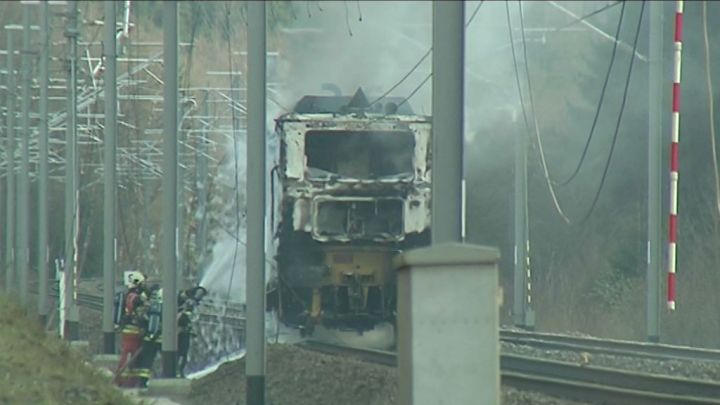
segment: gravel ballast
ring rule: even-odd
[[[291,345],[268,344],[266,382],[268,403],[272,405],[333,404],[379,404],[397,404],[397,373],[394,368],[366,363],[356,359],[327,355],[308,351]],[[582,355],[572,351],[537,349],[528,346],[502,343],[502,352],[506,353],[641,372],[707,380],[720,381],[720,363],[694,360],[661,360],[597,354]],[[245,394],[244,361],[242,358],[225,363],[214,372],[193,382],[191,404],[244,404]],[[533,392],[521,391],[508,387],[502,387],[503,405],[536,404],[576,405],[581,403],[547,396]],[[101,320],[100,313],[81,308],[80,337],[89,341],[91,350],[99,350],[102,343]],[[201,337],[194,340],[193,344],[210,343],[214,340]]]
[[[281,344],[270,344],[267,349],[266,389],[268,405],[396,405],[398,396],[397,370],[393,367],[367,363],[359,360],[317,353],[294,346]],[[245,404],[244,359],[239,359],[220,366],[217,371],[205,377],[193,381],[193,397],[190,403],[194,405],[216,404],[220,405]],[[579,405],[583,403],[546,396],[532,392],[519,391],[508,387],[502,387],[502,404],[507,405],[536,404],[541,405]]]

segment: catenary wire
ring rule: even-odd
[[[426,54],[422,56],[416,65],[392,87],[382,95],[369,104],[372,105],[383,99],[409,77],[426,58],[428,57],[432,50],[431,47]],[[622,2],[624,6],[624,1],[619,1],[614,3],[613,3],[592,12],[586,15],[576,19],[572,22],[564,26],[555,29],[556,32],[578,23],[582,22],[591,17],[607,10]],[[477,14],[484,0],[482,0],[476,8],[466,24],[466,28],[470,24]],[[400,104],[404,104],[410,97],[406,97]],[[427,82],[427,78],[421,83],[420,87]],[[419,90],[417,87],[413,92],[413,94]]]
[[[380,96],[371,102],[370,103],[371,106],[388,96],[388,95],[398,87],[425,61],[432,52],[432,46],[428,50],[418,61],[403,77]],[[481,0],[475,9],[473,13],[466,23],[464,28],[466,28],[471,24],[484,2],[484,0]],[[406,99],[401,103],[405,103],[410,97],[406,97]],[[427,77],[422,83],[427,83]],[[419,91],[419,87],[414,90],[414,92]]]
[[[344,4],[345,14],[345,20],[347,29],[350,37],[354,36],[353,35],[350,25],[349,16],[349,12],[347,2],[347,0],[346,0],[342,3]]]
[[[625,1],[616,1],[618,2],[611,3],[603,7],[578,18],[567,24],[559,27],[555,28],[552,32],[560,31],[582,22],[596,15],[609,9],[614,7],[619,4],[625,5]]]
[[[533,120],[533,126],[535,139],[537,143],[544,176],[546,182],[555,208],[560,217],[568,224],[572,223],[561,207],[550,177],[544,152],[536,113],[531,80],[529,69],[524,24],[522,5],[518,0],[523,48],[525,70],[527,81],[530,106],[530,110]]]
[[[573,172],[568,178],[559,184],[565,186],[573,180],[579,172],[585,160],[592,139],[594,134],[602,106],[613,65],[616,59],[616,53],[619,41],[617,39],[613,44],[610,62],[608,66],[598,103],[588,137],[587,138],[582,154]],[[623,18],[626,5],[624,1],[621,8],[615,35],[615,38],[619,38]]]
[[[432,74],[428,74],[422,82],[406,97],[398,104],[398,108],[404,104],[412,97],[413,97],[416,92],[420,90],[430,78],[431,78]]]
[[[530,127],[525,106],[519,75],[519,69],[516,54],[514,43],[514,37],[512,31],[512,27],[509,7],[509,3],[505,3],[506,8],[507,24],[509,36],[511,50],[513,62],[514,74],[516,82],[521,109],[525,125],[528,132],[530,131]]]
[[[704,44],[706,77],[708,97],[710,134],[712,158],[714,174],[716,201],[716,207],[720,214],[720,176],[718,168],[718,162],[715,136],[714,113],[714,102],[713,89],[711,75],[711,67],[707,20],[707,1],[703,1],[702,13],[703,15],[703,24]]]
[[[626,81],[624,87],[623,96],[620,107],[620,111],[617,119],[609,154],[605,165],[599,186],[593,200],[591,207],[581,221],[582,224],[590,217],[596,206],[605,182],[612,158],[618,136],[620,124],[624,111],[628,93],[630,81],[632,73],[633,63],[636,58],[631,55]],[[633,45],[633,51],[632,55],[634,55],[637,47],[646,1],[641,2],[641,8],[634,40]]]

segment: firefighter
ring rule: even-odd
[[[149,288],[149,299],[144,316],[143,323],[145,333],[143,338],[142,349],[138,357],[138,376],[140,388],[146,388],[151,375],[155,358],[160,348],[161,341],[162,311],[162,289],[156,284]]]
[[[205,287],[197,286],[195,287],[181,291],[178,296],[178,313],[177,317],[178,325],[178,373],[181,378],[185,378],[184,370],[187,364],[191,338],[193,334],[191,320],[193,309],[197,306],[207,293]]]
[[[143,307],[147,298],[144,286],[145,281],[145,277],[141,272],[133,271],[128,274],[126,282],[127,290],[123,300],[122,312],[120,325],[121,341],[121,354],[116,379],[118,386],[125,387],[136,387],[138,383],[136,367],[135,365],[142,342],[143,334],[142,322],[143,312]]]

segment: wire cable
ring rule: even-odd
[[[581,156],[572,174],[564,181],[559,184],[565,186],[573,180],[579,172],[585,160],[593,136],[595,132],[596,127],[602,106],[610,76],[616,57],[616,53],[619,41],[614,41],[611,56],[610,62],[608,66],[598,103],[588,137]],[[615,35],[615,38],[619,38],[623,18],[626,4],[623,2],[619,17]]]
[[[617,1],[607,5],[603,7],[576,19],[568,24],[558,27],[550,32],[557,32],[565,29],[582,22],[598,14],[614,7],[617,5],[622,3],[623,7],[625,6],[625,1]]]
[[[409,99],[415,95],[417,91],[419,91],[431,77],[432,75],[433,74],[428,74],[422,82],[406,97],[396,106],[399,107],[406,103]]]
[[[524,121],[527,131],[530,132],[530,127],[525,106],[519,75],[519,69],[516,54],[514,43],[514,37],[512,32],[512,28],[509,5],[506,1],[506,10],[507,22],[510,44],[513,61],[514,74],[516,81],[521,109]]]
[[[703,28],[704,40],[705,64],[708,98],[710,134],[712,157],[715,183],[716,207],[720,214],[720,176],[718,168],[718,162],[715,136],[714,113],[714,102],[713,89],[711,75],[711,67],[707,20],[707,1],[702,1]]]
[[[380,96],[368,104],[371,106],[375,104],[386,97],[394,90],[402,84],[428,57],[432,52],[432,46],[428,50],[418,61],[403,77]],[[471,16],[466,23],[465,26],[466,29],[472,22],[478,13],[480,9],[484,2],[484,0],[481,0]],[[404,103],[411,97],[407,97],[402,103]],[[419,87],[413,91],[413,93],[418,91]],[[426,78],[421,85],[427,82]]]
[[[534,105],[534,100],[531,79],[529,69],[524,24],[522,5],[520,1],[518,1],[521,29],[525,70],[527,80],[530,108],[533,120],[533,124],[535,139],[537,143],[544,176],[556,210],[559,215],[568,225],[572,223],[561,207],[550,177],[540,134],[539,125]]]
[[[633,65],[636,58],[634,56],[637,46],[642,24],[642,20],[644,12],[646,1],[642,1],[642,3],[633,45],[633,51],[631,55],[627,76],[624,87],[623,95],[611,145],[610,151],[606,162],[598,189],[594,197],[591,207],[580,222],[582,224],[588,219],[594,210],[599,199],[600,194],[604,186],[608,171],[611,162],[619,132],[619,129],[627,98],[632,71]]]
[[[345,0],[343,4],[344,4],[345,14],[345,20],[348,32],[350,37],[354,36],[353,35],[350,25],[349,16],[349,12],[347,4],[347,0]]]

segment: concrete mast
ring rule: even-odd
[[[79,315],[76,300],[75,289],[77,242],[77,237],[79,218],[78,193],[79,168],[77,152],[77,40],[78,33],[77,24],[77,5],[75,0],[71,0],[67,2],[66,27],[65,35],[68,39],[68,67],[67,88],[68,92],[67,107],[65,155],[66,165],[65,188],[65,273],[65,333],[68,340],[77,340],[79,336]]]
[[[116,18],[115,1],[106,0],[104,4],[105,8],[105,17],[103,50],[105,63],[104,80],[104,111],[105,115],[104,124],[104,175],[103,268],[103,308],[102,329],[104,338],[103,351],[107,354],[115,353],[115,338],[113,316],[114,289],[116,268],[116,216],[116,191],[117,187],[116,168],[117,99],[116,59],[117,55],[116,40]]]
[[[164,1],[163,6],[163,32],[164,96],[164,126],[162,196],[163,208],[162,221],[163,237],[161,241],[162,284],[164,297],[162,312],[162,354],[163,376],[167,378],[175,378],[177,370],[177,270],[177,207],[176,203],[177,191],[177,147],[178,113],[178,58],[177,1]]]
[[[266,3],[262,1],[249,1],[248,6],[248,56],[247,63],[248,73],[247,88],[248,99],[247,122],[247,179],[246,183],[247,211],[246,297],[247,301],[246,362],[246,404],[251,405],[263,405],[265,401],[265,257],[264,249],[265,225],[266,129]]]
[[[6,262],[6,274],[5,287],[7,292],[12,292],[15,285],[15,252],[16,240],[15,236],[16,224],[15,195],[16,190],[15,179],[15,123],[17,92],[17,88],[15,78],[14,56],[15,48],[13,31],[22,28],[17,25],[6,25],[7,55],[7,76],[6,83],[8,96],[7,99],[6,128],[7,132],[6,155],[7,184],[6,217],[6,254],[5,258]]]
[[[47,1],[42,3],[41,12],[41,52],[39,68],[40,79],[39,122],[39,130],[38,203],[38,239],[37,243],[38,281],[38,314],[42,326],[46,323],[49,309],[48,304],[48,207],[48,140],[49,136],[48,93],[49,80],[48,75],[50,28],[50,16],[49,5]]]
[[[29,231],[29,152],[29,140],[31,135],[30,124],[30,103],[31,99],[30,86],[31,55],[30,42],[30,5],[26,4],[23,7],[23,24],[21,58],[22,81],[21,94],[21,123],[22,127],[21,154],[17,199],[18,226],[17,233],[17,248],[19,292],[20,303],[25,309],[28,305],[29,241]]]
[[[663,239],[661,227],[662,221],[661,202],[662,179],[663,133],[662,129],[663,95],[662,87],[663,83],[663,12],[664,2],[650,2],[649,56],[648,139],[648,219],[647,272],[646,276],[647,288],[646,316],[647,338],[649,342],[659,342],[659,326],[661,299],[661,287],[660,280],[662,269],[662,251],[661,246]]]
[[[431,224],[432,244],[447,242],[460,242],[462,238],[462,212],[461,188],[463,164],[464,50],[464,2],[433,2],[433,13],[432,98],[433,135],[432,148],[432,220]]]

